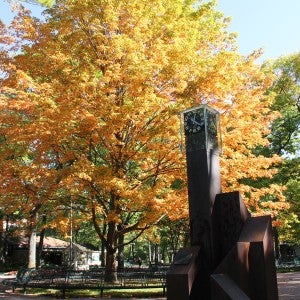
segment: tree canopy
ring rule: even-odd
[[[286,186],[284,193],[290,206],[289,210],[285,210],[280,213],[279,218],[281,225],[279,228],[281,242],[287,242],[299,243],[300,205],[299,200],[300,190],[299,192],[300,168],[299,154],[300,144],[300,115],[299,108],[300,82],[300,53],[296,53],[288,56],[281,57],[270,64],[274,71],[276,78],[270,90],[271,92],[275,93],[275,99],[271,109],[280,111],[281,115],[272,123],[271,132],[269,136],[270,146],[267,150],[267,155],[276,153],[284,158],[282,165],[279,166],[279,171],[273,179],[274,182],[279,182]]]
[[[108,265],[113,271],[118,239],[129,232],[135,232],[138,236],[165,216],[175,219],[187,216],[186,180],[184,154],[180,150],[179,111],[204,102],[222,111],[223,154],[221,159],[223,191],[240,189],[251,211],[259,213],[266,211],[274,214],[285,206],[281,185],[273,184],[265,187],[249,184],[248,180],[256,181],[273,176],[277,170],[273,167],[281,159],[274,154],[267,157],[255,154],[255,147],[269,143],[266,138],[271,121],[278,115],[271,110],[272,96],[265,93],[272,82],[272,75],[255,64],[256,52],[246,57],[237,54],[235,35],[227,31],[228,19],[215,9],[215,2],[197,1],[165,0],[146,1],[142,0],[125,1],[115,0],[87,1],[68,0],[59,1],[45,12],[45,20],[41,21],[31,17],[29,12],[23,8],[8,28],[1,23],[1,47],[0,52],[1,70],[0,87],[1,125],[0,129],[1,141],[1,201],[8,197],[17,202],[22,211],[36,217],[36,212],[43,209],[53,216],[51,226],[66,228],[67,220],[64,211],[72,205],[86,222],[92,222],[100,240],[105,244],[108,252]],[[32,219],[31,224],[38,222]]]

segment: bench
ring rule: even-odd
[[[11,285],[14,291],[17,287],[22,288],[25,294],[27,288],[48,288],[60,290],[62,292],[62,296],[64,299],[66,291],[78,289],[91,289],[100,291],[100,297],[102,298],[105,290],[116,289],[132,289],[155,288],[163,288],[163,295],[165,295],[166,289],[166,272],[164,271],[145,269],[125,269],[117,272],[118,280],[116,283],[109,283],[104,281],[104,269],[90,270],[79,270],[57,269],[28,269],[24,270],[20,270],[14,280],[7,280],[3,283],[7,285]]]
[[[2,282],[2,284],[11,286],[14,292],[16,287],[25,286],[27,283],[29,279],[30,273],[31,273],[33,269],[23,268],[21,268],[17,273],[15,278],[5,279]]]

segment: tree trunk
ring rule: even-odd
[[[124,269],[124,235],[121,235],[118,240],[118,258],[117,256],[118,262],[118,268],[120,269]]]
[[[167,247],[163,246],[161,248],[161,262],[164,263],[165,263],[166,259],[166,248]]]
[[[151,267],[152,259],[152,254],[151,247],[151,243],[150,240],[148,245],[149,253],[149,264]]]
[[[105,278],[105,282],[108,282],[113,283],[117,282],[117,266],[116,251],[111,249],[109,250],[107,250],[106,259]]]
[[[157,244],[156,243],[154,247],[154,251],[155,259],[154,257],[155,263],[155,265],[158,265],[159,261],[159,245]]]
[[[276,226],[274,226],[273,229],[274,243],[275,257],[277,260],[280,259],[281,255],[280,254],[279,239],[278,231]]]
[[[30,233],[29,244],[29,255],[28,268],[36,268],[36,229],[34,228],[33,227]]]
[[[101,252],[100,257],[101,263],[101,267],[105,267],[106,263],[106,250],[105,246],[103,242],[101,242]]]
[[[4,231],[3,220],[1,217],[0,222],[0,266],[3,267],[5,262],[4,259],[5,248],[3,247],[5,247],[4,240]]]
[[[104,267],[105,267],[106,263],[106,250],[105,245],[103,241],[101,241],[101,266]],[[103,225],[102,232],[102,236],[105,236],[106,234],[107,227],[107,223],[105,222]]]
[[[34,210],[31,215],[30,219],[29,232],[29,253],[28,264],[28,268],[36,268],[36,226],[37,214],[37,210]]]
[[[108,224],[107,237],[107,247],[106,257],[105,280],[107,282],[113,283],[117,281],[117,259],[116,255],[117,249],[116,245],[117,243],[116,236],[117,230],[116,223],[114,222],[109,222]]]
[[[3,239],[3,261],[4,265],[7,263],[8,259],[8,244],[9,228],[10,221],[7,217],[5,220],[5,229]]]
[[[45,228],[43,228],[40,233],[40,239],[38,247],[37,257],[37,261],[36,266],[39,267],[41,266],[41,260],[43,248],[43,243],[45,235]]]

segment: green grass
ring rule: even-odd
[[[163,290],[160,288],[144,289],[144,288],[140,290],[127,289],[121,290],[105,290],[103,295],[105,296],[109,295],[112,297],[124,298],[137,297],[142,297],[146,298],[155,297],[159,297],[163,296]]]
[[[155,297],[159,297],[163,296],[163,288],[152,288],[150,289],[144,288],[140,290],[128,289],[117,290],[119,289],[104,290],[103,298],[108,298],[115,297],[122,298],[141,297],[148,298]],[[79,289],[75,290],[66,291],[65,297],[67,298],[71,297],[76,298],[87,297],[91,297],[100,298],[100,291],[94,290],[83,289]],[[28,288],[27,288],[26,293],[37,297],[40,296],[53,296],[53,298],[57,298],[57,297],[61,296],[61,291],[53,289]]]
[[[277,272],[280,273],[295,272],[299,272],[300,270],[300,266],[289,266],[291,267],[279,268],[281,267],[277,268]]]

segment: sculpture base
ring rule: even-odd
[[[195,246],[194,247],[184,248],[179,251],[175,257],[174,261],[171,266],[167,274],[167,300],[190,300],[190,295],[195,278],[199,271],[198,266],[198,259],[199,247]]]

